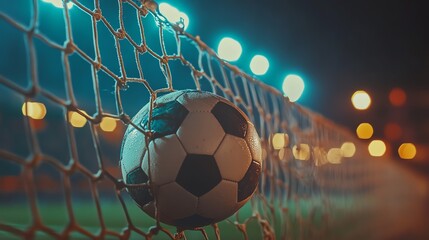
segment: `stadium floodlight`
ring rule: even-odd
[[[47,3],[51,3],[54,6],[58,8],[63,8],[64,4],[63,6],[63,1],[61,0],[42,0]],[[75,5],[70,1],[66,3],[67,8],[70,9]]]
[[[176,23],[176,24],[181,22],[181,18],[182,20],[183,18],[184,30],[186,30],[189,24],[189,18],[187,15],[171,5],[167,3],[160,3],[159,5],[159,9],[160,13],[166,17],[169,22]]]
[[[301,96],[304,90],[305,86],[303,79],[299,76],[297,75],[291,74],[286,76],[283,82],[282,88],[284,95],[288,97],[291,102],[294,102],[298,100]]]
[[[268,71],[269,67],[269,63],[268,59],[264,56],[260,55],[255,55],[251,60],[250,64],[250,68],[252,72],[256,75],[263,75]]]
[[[224,37],[220,42],[218,46],[218,50],[217,52],[220,58],[221,58],[227,61],[237,61],[240,57],[242,53],[242,48],[241,44],[237,41],[229,37]]]

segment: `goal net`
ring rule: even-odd
[[[388,159],[370,157],[365,146],[344,128],[301,106],[290,102],[278,90],[259,81],[233,65],[220,59],[215,52],[198,37],[183,31],[183,23],[170,23],[159,13],[156,2],[148,0],[129,0],[107,1],[73,0],[61,3],[63,8],[53,8],[41,0],[20,0],[13,3],[0,2],[1,59],[0,63],[0,238],[14,239],[29,238],[90,238],[203,239],[398,239],[405,236],[426,236],[424,208],[427,200],[427,183]],[[230,100],[247,114],[256,127],[262,142],[264,163],[258,189],[250,201],[233,216],[217,224],[198,229],[181,231],[152,219],[139,209],[129,196],[118,165],[121,141],[130,119],[147,103],[166,93],[182,89],[198,89],[212,92]]]

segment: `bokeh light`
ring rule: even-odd
[[[273,135],[272,140],[272,145],[274,149],[278,150],[286,147],[289,143],[289,136],[287,134],[281,133],[277,133]]]
[[[378,157],[380,157],[384,155],[386,151],[386,144],[381,140],[372,140],[368,146],[368,150],[371,156]]]
[[[256,75],[263,75],[268,71],[269,67],[269,63],[268,59],[264,56],[260,55],[255,55],[251,60],[250,64],[250,68],[252,72]]]
[[[217,52],[220,58],[221,58],[227,61],[237,61],[240,57],[242,53],[242,48],[241,44],[237,41],[229,37],[224,37],[220,42],[218,46],[218,50]]]
[[[25,116],[27,116],[33,119],[40,120],[44,118],[47,112],[45,105],[43,103],[35,102],[24,102],[22,106],[22,114]]]
[[[74,111],[69,111],[68,114],[69,121],[72,126],[77,128],[81,128],[86,125],[87,119],[79,113]],[[88,114],[85,111],[81,110],[82,113],[86,115]]]
[[[389,100],[392,105],[395,106],[399,107],[404,105],[406,101],[407,97],[407,96],[404,90],[400,88],[394,88],[390,91],[389,96]]]
[[[398,153],[400,157],[400,158],[409,160],[412,159],[416,156],[417,152],[417,150],[416,146],[412,143],[402,143],[398,149]]]
[[[176,24],[180,22],[181,19],[183,19],[184,29],[186,30],[189,24],[189,17],[184,13],[178,10],[178,9],[167,3],[160,3],[159,5],[159,9],[160,13],[166,17],[168,21],[169,21]]]
[[[64,4],[63,6],[63,1],[61,0],[43,0],[43,2],[50,3],[54,6],[58,8],[63,8]],[[69,0],[66,4],[67,8],[70,9],[75,5],[70,1]]]
[[[342,152],[340,148],[330,148],[327,154],[328,163],[329,162],[333,164],[340,164],[341,162],[342,156]]]
[[[372,125],[368,123],[362,123],[357,127],[356,131],[358,138],[363,139],[370,139],[372,136],[374,131]]]
[[[286,76],[283,82],[282,89],[285,96],[288,97],[291,102],[294,102],[298,100],[301,96],[305,88],[305,85],[303,80],[300,76],[292,74]]]
[[[341,147],[340,149],[342,153],[342,156],[350,158],[351,157],[353,157],[356,151],[356,148],[354,143],[352,142],[344,142]]]
[[[297,160],[301,160],[305,161],[310,159],[310,146],[307,144],[297,144],[299,145],[295,145],[292,150],[293,155]]]
[[[117,125],[117,120],[113,118],[109,117],[103,117],[103,118],[100,124],[100,127],[103,131],[108,132],[113,132],[115,129]]]
[[[352,95],[351,100],[354,107],[359,110],[363,110],[368,109],[371,103],[371,99],[368,93],[362,90],[358,90]]]

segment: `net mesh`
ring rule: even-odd
[[[6,42],[1,45],[3,51],[0,76],[1,101],[0,182],[0,235],[19,238],[43,238],[47,236],[58,238],[111,238],[182,239],[187,238],[262,239],[332,239],[347,238],[386,239],[422,231],[424,223],[423,208],[427,186],[422,180],[387,159],[370,157],[365,147],[347,131],[319,115],[291,102],[275,89],[255,79],[238,68],[222,60],[198,37],[185,32],[182,24],[171,24],[157,11],[157,2],[141,0],[95,1],[72,1],[74,8],[53,9],[47,10],[46,3],[35,0],[6,5],[1,2],[0,27]],[[129,197],[118,166],[120,144],[126,125],[131,124],[130,118],[143,106],[164,93],[189,88],[210,91],[231,100],[247,114],[257,128],[262,140],[264,164],[259,186],[251,201],[236,214],[223,222],[204,228],[182,232],[144,216]],[[22,112],[30,115],[30,102],[45,103],[47,115],[41,120],[23,116]],[[114,131],[106,130],[110,124]]]

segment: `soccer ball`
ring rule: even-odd
[[[128,187],[127,190],[138,206],[155,219],[155,198],[160,221],[184,229],[192,229],[220,221],[230,216],[242,207],[251,197],[257,187],[262,164],[261,148],[260,139],[253,125],[242,111],[227,100],[211,93],[194,90],[186,90],[172,92],[159,97],[155,100],[151,119],[149,115],[149,104],[143,107],[132,120],[134,124],[152,132],[147,148],[145,135],[130,124],[124,136],[121,152],[121,169],[125,184],[147,183],[151,177],[151,188],[139,187]]]

